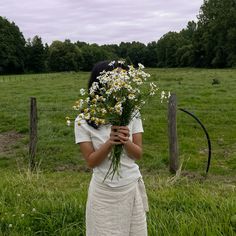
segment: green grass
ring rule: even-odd
[[[177,94],[178,108],[184,108],[193,113],[202,121],[209,133],[212,143],[212,161],[208,178],[204,180],[203,175],[206,168],[207,158],[207,141],[201,128],[191,117],[178,110],[178,133],[179,155],[182,166],[182,177],[176,176],[171,182],[171,176],[168,171],[167,103],[161,104],[158,97],[150,99],[142,112],[143,123],[145,131],[143,135],[144,149],[143,159],[139,161],[140,168],[145,180],[151,209],[148,215],[148,223],[149,235],[236,235],[235,229],[230,222],[230,217],[236,214],[235,189],[236,157],[236,70],[176,69],[148,69],[152,75],[151,80],[159,83],[160,88]],[[84,214],[87,189],[91,173],[87,173],[86,165],[80,154],[78,145],[74,144],[73,126],[69,127],[65,125],[65,117],[77,115],[71,108],[79,95],[80,87],[86,87],[89,73],[81,72],[79,73],[64,73],[29,75],[0,76],[0,142],[11,132],[21,136],[7,140],[4,145],[0,144],[0,167],[1,171],[0,190],[0,235],[47,235],[84,235]],[[37,97],[38,112],[38,134],[37,157],[40,174],[31,176],[26,170],[28,165],[29,99],[33,96]],[[218,79],[220,84],[212,85],[213,79]]]
[[[1,176],[0,191],[0,234],[7,235],[84,235],[85,229],[84,219],[87,191],[90,177],[89,173],[68,172],[42,173],[36,175],[32,175],[27,172],[13,174],[6,172]],[[232,236],[236,234],[235,223],[231,222],[231,217],[236,214],[235,181],[229,181],[227,178],[215,181],[215,177],[204,180],[199,176],[193,180],[186,177],[168,177],[167,173],[162,173],[162,175],[154,175],[146,174],[144,180],[146,184],[150,210],[147,217],[149,235],[190,235],[194,235],[198,236],[207,235],[225,235]]]

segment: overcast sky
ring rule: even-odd
[[[70,39],[74,42],[78,40],[90,43],[107,44],[124,42],[139,41],[145,43],[158,40],[161,36],[169,31],[178,31],[185,27],[190,20],[195,20],[203,0],[39,0],[0,0],[0,15],[5,17],[10,21],[14,21],[20,28],[26,39],[38,35],[42,38],[43,42],[48,42],[49,44],[54,40],[59,40]]]

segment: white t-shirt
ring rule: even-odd
[[[75,143],[88,142],[92,142],[93,146],[95,150],[99,149],[101,145],[105,143],[110,137],[111,125],[102,125],[97,129],[94,128],[87,124],[86,120],[82,120],[79,127],[77,123],[79,117],[77,117],[74,124],[75,138]],[[130,158],[124,150],[121,155],[119,171],[119,175],[115,174],[111,181],[111,175],[107,177],[104,183],[111,187],[118,187],[126,185],[132,182],[137,180],[141,175],[139,170],[139,166],[136,164],[134,160]],[[107,172],[110,166],[111,162],[108,156],[100,165],[93,168],[93,176],[98,182],[102,183]],[[130,133],[130,139],[132,142],[132,134],[143,132],[142,122],[139,115],[138,115],[133,118],[128,126]]]

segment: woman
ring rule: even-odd
[[[148,211],[148,206],[145,188],[139,168],[135,161],[140,159],[142,155],[142,133],[143,131],[142,122],[139,116],[135,116],[128,126],[122,126],[102,125],[98,127],[92,122],[82,121],[80,127],[75,119],[75,141],[80,144],[80,149],[89,167],[93,169],[93,173],[88,192],[88,197],[86,207],[86,236],[147,236],[146,212]],[[114,178],[107,177],[104,182],[104,178],[110,166],[111,162],[109,159],[109,155],[114,145],[123,144],[123,151],[120,162],[119,175],[115,174]],[[88,85],[88,90],[94,82],[99,82],[97,78],[103,70],[110,71],[119,67],[126,69],[123,65],[116,63],[112,65],[107,60],[94,65]]]

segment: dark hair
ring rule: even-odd
[[[103,70],[104,71],[111,71],[116,68],[121,67],[123,69],[128,70],[128,66],[127,66],[124,64],[117,62],[119,61],[114,61],[114,63],[111,63],[111,61],[101,61],[97,63],[96,63],[93,68],[91,74],[90,78],[88,82],[88,90],[90,89],[93,83],[94,82],[98,82],[99,86],[100,85],[99,80],[97,78]]]
[[[95,64],[92,70],[90,78],[88,82],[88,93],[91,87],[94,82],[98,82],[98,86],[100,87],[101,85],[97,77],[101,75],[99,74],[103,71],[112,71],[112,70],[117,68],[120,67],[123,69],[128,70],[128,65],[127,67],[124,63],[120,63],[117,61],[110,61],[106,60],[108,61],[101,61]],[[86,122],[91,126],[96,129],[98,129],[98,126],[92,121],[90,120]],[[99,91],[96,92],[99,94]]]

